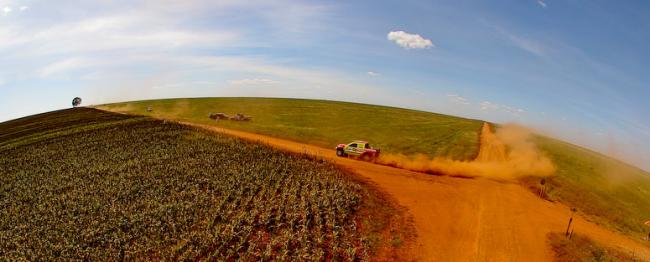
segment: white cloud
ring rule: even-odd
[[[469,100],[465,98],[456,94],[447,94],[448,99],[452,102],[455,103],[464,105],[468,105],[471,103],[468,101]]]
[[[29,9],[29,6],[20,6],[19,9],[21,11],[25,11]]]
[[[207,81],[191,81],[189,82],[183,82],[167,84],[165,83],[154,85],[150,88],[155,89],[178,88],[194,87],[199,86],[206,86],[213,85],[217,84],[215,82]]]
[[[510,41],[511,44],[520,49],[527,52],[540,57],[544,57],[549,49],[544,45],[534,40],[521,36],[512,33],[500,27],[496,26],[494,28],[501,34]]]
[[[42,77],[48,77],[53,75],[65,73],[65,72],[85,67],[91,65],[91,62],[81,58],[71,58],[53,63],[46,66],[39,71],[39,75]]]
[[[2,9],[3,16],[5,16],[12,12],[12,8],[10,6],[6,6],[3,8]]]
[[[545,52],[543,46],[538,43],[528,39],[512,35],[508,35],[509,39],[513,42],[514,45],[523,50],[538,56],[543,56]]]
[[[315,7],[305,16],[302,8],[282,12],[288,3],[265,2],[215,1],[200,0],[188,5],[186,1],[168,1],[163,6],[157,1],[148,1],[123,7],[110,1],[90,4],[72,2],[52,6],[53,11],[74,9],[71,13],[82,8],[84,15],[62,19],[54,15],[32,16],[0,23],[0,73],[11,77],[6,80],[21,79],[42,82],[42,78],[54,79],[60,77],[69,84],[83,86],[85,92],[92,93],[88,98],[90,103],[99,103],[167,97],[212,96],[258,96],[314,98],[392,104],[410,100],[397,98],[405,95],[378,85],[369,86],[359,81],[358,74],[324,67],[307,67],[285,57],[240,54],[228,56],[214,56],[209,53],[228,53],[230,49],[282,44],[296,45],[294,36],[278,40],[278,32],[282,32],[284,23],[302,24],[300,28],[291,28],[291,34],[297,31],[307,34],[323,29],[312,20],[314,14],[328,12],[328,8]],[[191,26],[189,19],[223,16],[227,18],[239,12],[245,12],[264,21],[279,17],[295,16],[260,29],[231,25]],[[210,82],[215,84],[188,84],[192,80]],[[14,4],[12,16],[18,12],[20,5]],[[59,81],[51,81],[52,85],[67,87]],[[0,19],[3,6],[8,5],[0,0]],[[84,5],[91,5],[95,8],[86,9]],[[27,12],[37,9],[33,6]],[[311,5],[304,4],[308,10]]]
[[[254,78],[250,79],[244,79],[232,80],[228,81],[230,84],[235,85],[252,85],[273,84],[277,84],[278,82],[274,80],[263,78]]]
[[[544,1],[540,0],[537,1],[537,2],[542,8],[546,8],[547,6],[547,5]]]
[[[520,108],[517,108],[502,104],[495,103],[488,101],[484,101],[480,103],[479,104],[480,110],[483,112],[496,112],[505,113],[512,116],[518,117],[523,116],[521,115],[526,111]]]
[[[149,15],[137,13],[122,14],[94,17],[71,22],[54,24],[50,26],[29,28],[17,27],[10,27],[0,28],[0,35],[4,39],[0,44],[0,52],[13,47],[25,50],[19,53],[24,56],[32,55],[36,56],[60,54],[66,55],[102,51],[120,50],[140,48],[148,52],[171,49],[201,47],[212,48],[221,47],[238,39],[238,34],[230,31],[222,30],[203,31],[194,29],[179,28],[171,21],[167,20],[161,15]]]
[[[296,34],[300,34],[320,29],[317,22],[322,22],[323,16],[330,11],[331,8],[326,4],[306,4],[298,2],[286,3],[283,4],[282,1],[276,1],[277,3],[266,7],[268,12],[263,12],[262,16],[266,17],[269,23],[278,29],[280,34],[289,33],[295,37]],[[275,1],[268,1],[269,4]],[[244,3],[248,1],[240,1]]]
[[[479,104],[482,111],[491,111],[498,110],[500,107],[500,105],[488,101],[484,101]]]
[[[357,82],[357,78],[337,70],[317,68],[306,69],[302,66],[293,66],[285,61],[279,61],[262,57],[228,56],[205,56],[181,55],[171,56],[163,54],[134,57],[127,65],[156,65],[164,71],[156,71],[154,79],[134,76],[132,72],[119,65],[113,68],[122,71],[96,79],[95,90],[106,90],[111,89],[112,98],[101,103],[149,98],[184,96],[253,96],[313,98],[365,102],[394,105],[396,101],[408,101],[404,98],[400,98],[401,94],[385,93],[381,87],[365,85]],[[199,81],[212,81],[217,83],[211,86],[202,86],[194,85],[192,89],[185,85],[181,88],[168,88],[170,83],[179,83],[189,78]],[[244,78],[220,79],[220,76],[227,77],[233,73],[237,75],[248,75],[256,77]],[[117,79],[127,79],[120,82],[119,88],[112,84]],[[167,72],[164,68],[171,68]],[[218,85],[223,82],[227,85]],[[151,90],[157,90],[153,94]]]
[[[372,77],[377,77],[382,75],[378,73],[373,71],[368,71],[367,74]]]
[[[432,41],[424,38],[418,34],[412,34],[402,31],[393,31],[389,32],[387,36],[388,40],[393,41],[400,46],[406,49],[421,49],[425,48],[434,47]]]

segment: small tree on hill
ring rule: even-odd
[[[82,100],[80,97],[75,97],[72,101],[72,106],[74,107],[78,107],[80,104],[81,106]]]

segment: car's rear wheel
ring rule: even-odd
[[[337,149],[336,151],[336,155],[339,157],[344,157],[346,156],[343,150],[344,149]]]
[[[362,160],[364,161],[368,161],[368,162],[372,161],[373,157],[369,154],[363,154],[361,157]]]

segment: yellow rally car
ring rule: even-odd
[[[337,156],[342,157],[346,157],[350,156],[361,159],[365,161],[372,161],[379,157],[380,149],[376,148],[372,148],[372,147],[368,142],[364,141],[355,141],[348,144],[339,144],[336,148],[336,152]]]

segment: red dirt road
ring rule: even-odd
[[[318,155],[369,179],[377,184],[381,189],[395,198],[413,217],[417,233],[414,255],[418,260],[427,261],[549,261],[553,259],[553,252],[547,242],[547,234],[551,232],[564,232],[571,212],[565,205],[544,201],[515,183],[501,182],[480,178],[470,179],[441,176],[434,176],[335,156],[334,148],[328,149],[246,132],[225,129],[213,126],[184,123],[190,125],[265,143],[280,149],[296,152]],[[581,217],[574,217],[574,232],[586,235],[604,245],[617,248],[629,253],[644,261],[650,261],[650,247],[608,230],[587,221]]]

